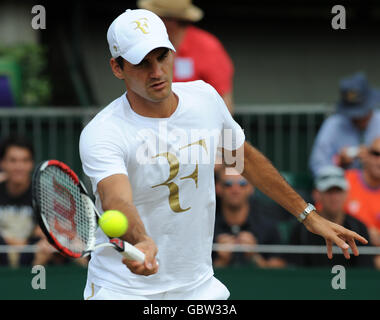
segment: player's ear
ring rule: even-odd
[[[123,71],[121,67],[118,62],[117,62],[115,58],[111,58],[110,61],[110,65],[113,73],[118,79],[123,80],[124,78]]]

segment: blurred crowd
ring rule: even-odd
[[[377,109],[380,104],[380,91],[373,89],[363,73],[358,73],[341,80],[338,90],[339,100],[336,106],[336,112],[325,120],[316,136],[309,163],[315,186],[308,196],[318,209],[319,214],[332,221],[356,232],[369,240],[368,246],[380,246],[380,113]],[[7,252],[0,251],[0,266],[16,266],[42,264],[66,264],[72,261],[57,253],[45,238],[33,213],[31,187],[31,178],[34,167],[34,148],[27,139],[20,137],[11,137],[3,140],[0,149],[0,245],[37,245],[37,253]],[[248,245],[271,245],[282,244],[305,245],[325,245],[323,239],[311,233],[293,217],[285,232],[275,217],[280,208],[266,199],[238,172],[231,170],[227,173],[223,164],[215,168],[215,189],[217,202],[214,240],[215,244]],[[171,40],[176,49],[174,69],[174,81],[187,81],[201,79],[213,85],[223,98],[233,115],[233,83],[234,69],[232,61],[220,41],[213,35],[193,25],[203,17],[203,11],[188,1],[138,0],[138,7],[154,11],[164,19]],[[250,265],[262,268],[282,268],[288,266],[314,267],[340,265],[380,269],[380,256],[362,255],[346,260],[340,253],[329,260],[326,254],[292,254],[256,252],[236,252],[216,249],[213,253],[213,261],[216,268],[234,265]],[[78,259],[78,263],[86,265],[87,259]],[[183,10],[183,6],[190,6],[191,10]]]
[[[32,174],[34,167],[34,148],[28,139],[18,136],[12,136],[2,141],[0,148],[0,165],[1,169],[0,196],[0,246],[8,245],[13,246],[35,245],[38,249],[34,253],[32,249],[28,252],[13,250],[15,251],[0,251],[0,266],[9,266],[14,267],[32,265],[59,264],[70,263],[69,259],[62,256],[49,244],[40,227],[33,211],[32,200]],[[80,258],[77,262],[86,265],[86,260]]]
[[[380,111],[376,109],[380,104],[380,91],[372,88],[364,74],[358,73],[341,80],[339,89],[340,97],[336,107],[336,112],[325,120],[316,137],[310,157],[310,171],[314,178],[314,187],[307,196],[315,205],[320,215],[361,235],[370,241],[367,246],[380,246]],[[274,205],[264,206],[261,197],[255,197],[255,190],[240,174],[226,175],[224,168],[217,168],[216,173],[216,192],[218,200],[215,234],[215,243],[250,245],[260,244],[325,245],[324,240],[308,231],[304,226],[296,222],[292,224],[287,237],[281,236],[278,222],[274,218],[273,212],[278,208]],[[340,265],[355,267],[364,267],[380,269],[380,256],[367,255],[353,256],[347,261],[340,253],[329,260],[325,254],[294,254],[266,255],[254,252],[244,253],[234,253],[230,251],[217,251],[214,256],[214,266],[224,266],[243,263],[254,264],[260,267],[280,267],[289,266],[318,267]]]

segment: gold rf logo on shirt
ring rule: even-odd
[[[185,209],[181,208],[179,200],[179,186],[173,181],[177,176],[179,172],[179,166],[180,164],[177,156],[172,153],[168,152],[163,152],[152,157],[154,158],[161,157],[165,157],[169,164],[170,171],[168,179],[162,183],[151,187],[154,188],[161,186],[167,186],[169,189],[169,199],[168,197],[170,207],[174,212],[178,213],[186,211],[192,208],[190,207]],[[196,165],[194,171],[189,175],[184,177],[180,177],[180,180],[193,179],[195,183],[196,188],[198,188],[198,161],[196,161]],[[198,145],[204,148],[207,154],[208,153],[206,144],[204,139],[191,143],[179,149],[180,150],[190,147],[194,145]]]

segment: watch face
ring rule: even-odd
[[[301,213],[297,219],[299,220],[297,221],[303,222],[305,220],[309,213],[310,213],[315,210],[317,209],[312,204],[308,203],[308,205],[305,209],[304,212]]]

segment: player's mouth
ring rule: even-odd
[[[158,81],[160,82],[156,82],[150,85],[150,87],[156,90],[160,90],[166,87],[166,81]]]

